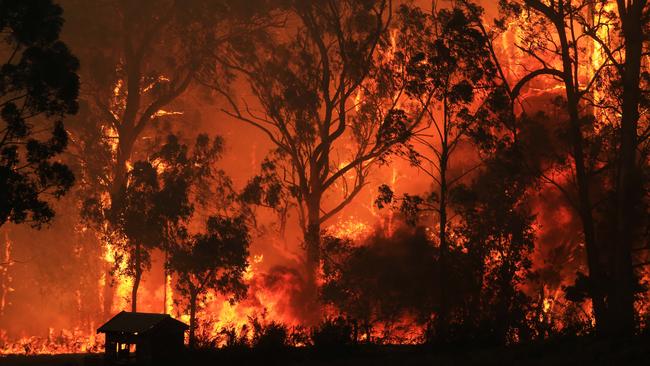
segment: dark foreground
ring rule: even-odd
[[[343,349],[297,349],[271,350],[229,349],[188,352],[182,361],[174,364],[185,365],[275,365],[291,366],[314,365],[353,365],[358,366],[373,365],[403,365],[407,366],[424,365],[449,366],[456,365],[569,365],[573,366],[586,365],[650,365],[650,337],[638,337],[633,339],[619,340],[598,340],[589,338],[571,339],[561,339],[535,344],[518,345],[513,347],[445,347],[433,348],[429,346],[380,346],[374,345],[360,346]],[[87,355],[70,355],[12,356],[0,357],[0,365],[88,366],[103,365],[102,356],[97,354]]]

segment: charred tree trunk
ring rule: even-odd
[[[552,19],[558,32],[561,48],[563,71],[563,79],[567,101],[567,106],[569,117],[569,128],[572,152],[576,177],[578,196],[578,210],[582,225],[590,278],[592,285],[592,301],[597,331],[602,333],[607,328],[608,320],[603,287],[606,280],[602,274],[604,266],[600,259],[601,255],[595,235],[595,227],[589,190],[590,180],[585,166],[584,147],[584,139],[581,128],[581,119],[579,113],[579,97],[573,71],[573,60],[570,53],[570,47],[567,36],[563,17],[560,13],[556,19]]]
[[[118,151],[115,165],[113,169],[113,179],[111,183],[109,194],[111,199],[111,205],[119,200],[119,195],[126,182],[128,172],[127,169],[127,163],[130,158],[131,152],[133,145],[133,140],[128,134],[120,132],[120,136],[118,146]],[[104,317],[109,318],[112,314],[115,291],[112,269],[109,264],[105,274],[106,278],[103,291],[103,301]],[[114,223],[109,223],[109,227]]]
[[[12,263],[11,250],[11,242],[9,236],[9,230],[7,227],[4,231],[4,240],[0,244],[0,319],[4,319],[4,312],[7,301],[7,296],[9,292],[11,283],[11,278],[9,270]]]
[[[135,267],[134,280],[132,290],[132,298],[131,303],[132,307],[131,311],[136,313],[137,309],[137,294],[141,279],[142,273],[141,255],[140,250],[141,252],[140,244],[136,243],[135,247],[134,258],[135,264],[134,262]]]
[[[443,115],[442,138],[439,159],[440,184],[439,193],[439,204],[438,208],[439,220],[439,295],[440,307],[437,316],[437,334],[441,341],[444,341],[448,334],[449,318],[450,311],[449,306],[447,283],[443,278],[450,276],[448,265],[449,244],[447,240],[447,195],[448,191],[447,172],[449,157],[449,115],[447,105],[447,99],[443,98]]]
[[[169,256],[169,251],[166,249],[164,249],[164,253],[163,274],[164,275],[163,282],[164,280],[163,289],[163,314],[167,314],[167,302],[168,296],[171,296],[171,294],[168,294],[168,282],[169,270],[168,266]]]
[[[310,316],[312,322],[318,322],[320,317],[320,310],[318,294],[318,275],[320,264],[320,232],[321,228],[320,215],[320,197],[315,195],[308,199],[307,206],[307,227],[304,235],[306,254],[305,268],[306,274],[306,296],[308,300],[307,307],[307,311]]]
[[[190,312],[189,345],[190,348],[196,348],[196,321],[197,303],[197,299],[198,291],[194,290],[191,290],[190,299]]]
[[[103,298],[103,306],[104,318],[109,319],[112,315],[112,311],[114,295],[113,277],[112,271],[108,263],[105,273],[105,277],[104,286],[102,290]]]
[[[371,329],[372,329],[371,325],[369,321],[366,321],[364,325],[364,331],[366,339],[366,343],[370,344],[372,342],[371,333]]]
[[[447,235],[447,187],[446,175],[447,165],[447,151],[444,141],[442,151],[440,162],[440,181],[439,216],[439,269],[439,282],[440,310],[438,316],[438,335],[444,340],[448,333],[449,317],[449,306],[447,288],[448,281],[443,281],[443,278],[448,277],[450,274],[447,267],[449,247],[446,239]]]
[[[616,242],[612,244],[612,256],[613,260],[612,273],[613,278],[610,296],[610,315],[612,319],[612,333],[618,335],[632,335],[635,329],[634,290],[635,277],[633,269],[632,256],[632,250],[636,233],[638,229],[634,223],[639,195],[637,158],[636,154],[637,146],[637,131],[639,115],[640,89],[640,76],[643,38],[642,13],[646,4],[645,0],[631,2],[626,6],[619,0],[618,10],[621,21],[625,43],[625,60],[623,66],[622,83],[623,87],[621,127],[620,133],[619,158],[616,186]]]

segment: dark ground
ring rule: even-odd
[[[288,349],[284,350],[225,350],[199,351],[187,354],[183,361],[174,364],[183,365],[269,365],[297,366],[310,365],[330,365],[334,366],[353,365],[357,366],[374,365],[380,366],[389,365],[409,366],[424,365],[449,366],[462,365],[569,365],[573,366],[592,365],[650,365],[650,338],[638,337],[634,339],[607,341],[588,338],[574,339],[559,339],[537,344],[519,345],[507,348],[481,348],[465,349],[458,347],[448,347],[436,349],[423,346],[360,346],[343,350]],[[0,357],[0,366],[9,365],[21,365],[82,366],[103,365],[101,355],[45,355],[43,356],[12,356]]]

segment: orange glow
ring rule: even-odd
[[[199,305],[197,334],[221,340],[218,344],[223,345],[223,330],[233,328],[240,337],[251,337],[250,328],[253,318],[265,322],[275,321],[290,326],[300,326],[307,319],[300,296],[305,286],[301,271],[302,247],[295,243],[302,240],[298,224],[290,222],[287,237],[271,236],[265,222],[255,229],[264,232],[254,239],[248,266],[243,277],[248,289],[246,296],[236,302],[214,291],[209,292]],[[387,166],[380,167],[367,177],[368,187],[355,198],[354,202],[324,224],[325,231],[337,237],[350,239],[357,245],[378,230],[390,238],[400,226],[399,213],[389,209],[379,210],[375,204],[377,185],[386,183],[396,192],[430,192],[431,182],[427,177],[415,176],[409,163],[396,158]],[[8,334],[0,329],[0,355],[17,354],[45,354],[103,352],[103,336],[95,336],[96,323],[82,327],[73,325],[67,330],[49,329],[47,337]],[[118,252],[124,238],[109,234],[101,242],[101,253],[92,255],[107,268],[118,268],[113,275],[104,270],[91,284],[97,288],[99,308],[104,306],[104,288],[111,284],[114,298],[110,309],[102,309],[103,315],[92,314],[97,321],[105,314],[112,314],[129,309],[133,279],[126,274],[128,257]],[[559,319],[569,302],[564,297],[563,287],[571,284],[576,271],[584,269],[580,258],[584,248],[579,248],[561,256],[568,264],[560,269],[558,284],[521,285],[524,292],[535,300],[536,308],[527,314],[530,321],[564,326]],[[577,247],[581,245],[550,231],[575,226],[576,214],[567,206],[561,205],[539,215],[534,225],[536,233],[535,251],[532,255],[533,271],[542,268],[553,250],[562,245]],[[145,273],[138,303],[139,310],[142,303],[147,311],[164,312],[189,324],[189,313],[182,308],[172,275]],[[496,53],[502,60],[508,82],[518,81],[528,70],[530,58],[513,44],[523,39],[523,30],[512,21],[507,31],[495,39]],[[382,339],[386,342],[409,344],[422,343],[427,329],[414,316],[404,315],[390,323],[373,324],[370,340]],[[237,180],[245,181],[261,160],[259,155],[265,153],[265,146],[258,147],[254,135],[243,138],[247,151],[234,158],[230,168],[237,171]],[[4,315],[8,296],[13,291],[11,271],[14,247],[6,232],[4,243],[0,248],[0,316]],[[592,42],[582,55],[586,63],[579,67],[581,84],[594,75],[605,59],[604,51],[598,42]],[[522,98],[563,94],[564,86],[552,77],[543,77],[524,88]],[[116,159],[119,147],[119,132],[106,123],[102,132],[110,147],[110,154]],[[392,60],[398,49],[399,33],[393,28],[383,51],[386,59]],[[117,110],[122,106],[125,86],[123,80],[118,80],[113,89],[112,109]],[[573,178],[571,170],[555,171],[544,171],[561,185],[568,186]],[[353,111],[360,112],[365,92],[359,87],[353,97]],[[489,266],[502,260],[507,255],[494,250],[482,265]],[[160,109],[154,113],[153,118],[183,115],[183,111]],[[171,81],[164,76],[142,87],[143,92],[153,92],[157,84]],[[588,301],[581,305],[582,316],[592,323],[591,305]],[[427,234],[434,240],[440,224],[428,221]],[[81,314],[84,293],[76,292],[76,311]],[[338,195],[345,197],[349,188],[343,183],[335,183]],[[106,207],[110,206],[110,193],[102,192],[99,200]],[[343,159],[332,164],[331,169],[342,169],[349,162]],[[151,161],[160,174],[167,168],[161,161]],[[355,168],[344,175],[350,185],[355,179]],[[607,96],[595,88],[592,93],[595,101]],[[607,11],[615,11],[615,3],[611,1],[601,6]],[[642,279],[650,283],[650,269],[646,268]],[[448,235],[452,242],[460,234],[450,229]],[[604,27],[598,31],[598,36],[605,38],[609,35]],[[541,190],[555,190],[550,184],[541,184]],[[597,112],[597,121],[605,121],[607,117]],[[337,314],[336,309],[325,309],[326,314]],[[126,161],[127,170],[132,169],[132,161]],[[537,211],[544,204],[536,201]],[[360,340],[366,340],[366,334],[360,334]],[[103,232],[111,232],[106,225]],[[392,98],[401,98],[397,93]],[[117,119],[118,112],[112,111]]]

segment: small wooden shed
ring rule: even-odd
[[[184,333],[189,327],[184,323],[177,320],[166,314],[130,312],[122,311],[97,329],[97,333],[105,333],[105,359],[107,364],[112,365],[120,364],[155,365],[164,364],[181,356],[184,348]]]

